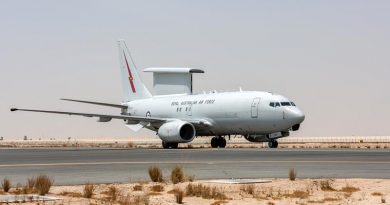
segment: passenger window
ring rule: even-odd
[[[271,102],[270,105],[271,107],[275,107],[275,103],[273,102]]]

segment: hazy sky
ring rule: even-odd
[[[245,90],[271,91],[290,97],[306,113],[306,119],[299,132],[294,132],[293,136],[389,135],[390,101],[389,83],[390,71],[390,1],[312,1],[209,1],[95,1],[37,1],[2,0],[0,7],[0,136],[21,138],[25,135],[44,138],[57,137],[107,137],[154,136],[153,132],[134,133],[117,120],[107,123],[99,123],[93,118],[18,112],[12,114],[8,109],[13,106],[32,108],[119,114],[117,109],[60,101],[61,97],[117,103],[121,101],[121,88],[116,39],[124,38],[139,69],[154,66],[182,66],[205,69],[206,73],[195,75],[195,92],[218,90],[237,90],[240,86]],[[152,88],[152,74],[140,73],[148,88]]]

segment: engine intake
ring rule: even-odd
[[[157,133],[161,140],[165,141],[166,142],[177,142],[181,143],[190,142],[195,138],[196,132],[194,126],[190,123],[184,121],[178,120],[174,121],[173,121],[165,123],[158,129],[158,133]]]

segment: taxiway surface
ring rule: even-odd
[[[39,174],[46,174],[55,179],[55,184],[82,184],[86,182],[100,183],[123,182],[149,180],[147,171],[149,166],[156,165],[162,168],[165,177],[169,176],[170,169],[176,165],[182,165],[187,175],[194,175],[196,179],[245,178],[262,178],[287,177],[289,168],[295,168],[300,178],[390,178],[390,150],[371,150],[331,149],[327,150],[321,149],[199,149],[179,149],[175,150],[153,149],[126,149],[50,148],[6,149],[2,148],[0,152],[0,177],[7,177],[14,183],[24,183],[28,177],[35,176]]]

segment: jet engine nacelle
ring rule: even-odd
[[[179,120],[175,120],[175,121],[168,122],[163,124],[158,130],[158,135],[160,139],[166,142],[177,142],[181,143],[190,142],[195,138],[196,131],[193,125],[190,123],[183,121]]]

